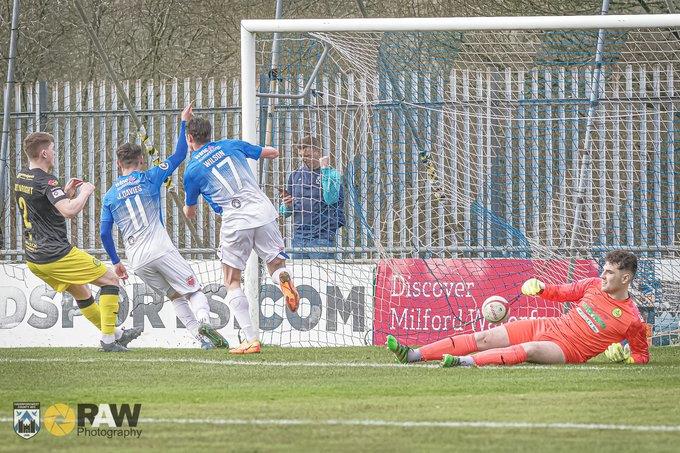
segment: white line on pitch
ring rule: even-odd
[[[77,359],[59,358],[0,358],[0,363],[20,363],[25,362],[48,363],[92,363],[105,361],[107,363],[115,362],[124,363],[180,363],[233,366],[297,367],[329,368],[401,368],[405,369],[428,368],[439,368],[438,363],[418,364],[408,365],[393,363],[332,362],[314,362],[302,361],[298,362],[284,361],[246,361],[225,359],[225,360],[184,358],[113,358],[108,354],[105,360],[94,358],[81,358]],[[520,365],[511,367],[486,367],[482,370],[511,370],[515,369],[522,370],[530,369],[535,370],[560,370],[567,369],[571,371],[576,370],[590,371],[595,370],[614,370],[618,371],[629,370],[643,371],[655,368],[651,366],[622,366],[618,367],[591,365],[574,365],[558,366],[536,365]],[[664,368],[677,368],[675,365]]]
[[[218,419],[156,418],[139,418],[140,424],[213,425],[246,425],[269,426],[330,426],[424,428],[462,429],[469,428],[498,429],[537,429],[560,430],[596,430],[650,432],[680,432],[680,425],[640,425],[618,424],[593,424],[564,422],[552,423],[527,422],[465,421],[412,421],[357,419],[335,419],[319,420],[297,419]],[[0,417],[0,422],[10,422],[14,419],[5,417]]]

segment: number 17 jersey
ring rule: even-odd
[[[256,160],[260,158],[262,147],[238,140],[222,140],[208,143],[193,153],[184,173],[184,184],[186,195],[186,206],[193,206],[197,204],[198,194],[202,195],[216,213],[222,215],[222,231],[239,231],[258,227],[275,221],[279,213],[259,186],[249,166],[247,158]]]

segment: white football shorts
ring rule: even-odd
[[[194,272],[190,265],[180,254],[176,249],[174,249],[136,270],[135,273],[141,280],[158,293],[168,297],[173,294],[186,295],[191,294],[201,289],[201,285],[196,277]]]
[[[252,251],[255,250],[259,257],[268,263],[278,257],[287,258],[284,252],[284,242],[278,227],[277,220],[255,228],[241,230],[229,230],[222,228],[220,233],[221,237],[220,245],[218,249],[218,255],[222,262],[230,267],[244,271],[247,261]]]

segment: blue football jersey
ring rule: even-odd
[[[184,173],[184,186],[187,206],[197,205],[198,195],[202,196],[216,213],[222,215],[222,228],[230,230],[243,230],[261,226],[276,220],[278,213],[266,194],[261,190],[249,166],[247,158],[258,160],[263,148],[238,140],[224,140],[209,143],[193,153]]]
[[[173,172],[179,164],[174,165],[170,158],[146,171],[137,171],[125,176],[119,176],[111,188],[105,194],[102,205],[101,218],[102,222],[109,221],[114,222],[123,238],[128,259],[132,268],[136,269],[172,250],[174,246],[163,224],[161,205],[161,188],[164,182]]]

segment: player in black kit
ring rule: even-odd
[[[81,212],[95,188],[93,184],[73,178],[62,188],[55,176],[51,174],[55,159],[54,139],[49,133],[38,132],[28,135],[24,141],[24,149],[29,161],[28,167],[24,167],[17,175],[14,188],[15,198],[22,217],[24,245],[27,266],[37,276],[58,292],[66,291],[73,295],[82,314],[102,332],[101,348],[105,352],[124,352],[128,343],[140,335],[141,329],[122,330],[115,327],[119,305],[119,280],[115,273],[91,255],[71,245],[67,236],[66,219],[74,218]],[[99,304],[95,303],[88,283],[101,287]]]

